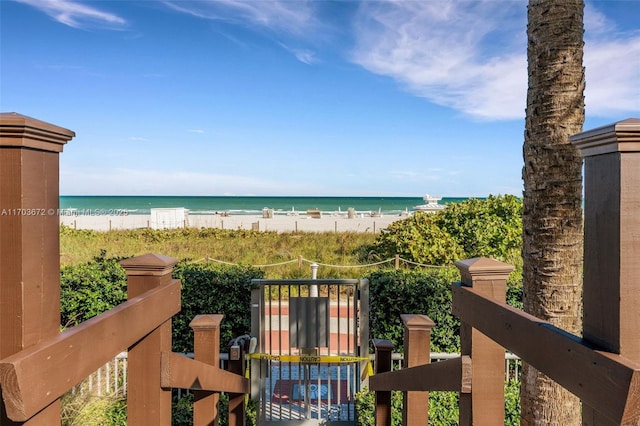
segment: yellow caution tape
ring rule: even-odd
[[[370,360],[368,360],[366,365],[361,374],[361,380],[364,381],[367,377],[368,376],[373,376],[374,374],[374,372],[372,364]]]
[[[369,361],[369,358],[364,357],[350,356],[326,355],[276,355],[256,353],[250,355],[250,359],[257,359],[274,361],[289,362],[314,363],[351,363],[363,361]]]
[[[365,357],[329,355],[322,355],[318,356],[314,355],[275,355],[260,353],[249,354],[251,359],[286,362],[315,363],[353,363],[366,361],[367,365],[363,370],[361,379],[364,380],[367,376],[371,376],[374,374],[372,365],[369,358]]]

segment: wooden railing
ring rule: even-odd
[[[129,300],[113,309],[64,332],[59,335],[0,360],[0,380],[7,417],[14,422],[26,422],[61,396],[76,384],[123,350],[128,350],[129,371],[128,376],[127,411],[129,425],[171,425],[171,388],[195,390],[194,425],[210,424],[216,417],[217,392],[230,392],[243,395],[248,392],[249,385],[240,368],[240,375],[219,369],[219,342],[221,315],[204,315],[196,317],[191,324],[195,334],[194,359],[171,352],[171,317],[180,311],[180,280],[171,279],[171,273],[175,260],[157,255],[145,255],[120,262],[128,274]],[[230,369],[239,369],[230,361]]]
[[[453,313],[461,319],[461,358],[431,364],[427,357],[400,371],[388,372],[392,348],[388,341],[375,341],[377,374],[370,378],[369,385],[376,393],[376,424],[390,425],[390,390],[400,390],[406,393],[403,421],[408,425],[427,424],[428,416],[425,410],[427,391],[446,390],[460,392],[460,425],[489,425],[504,424],[504,360],[505,348],[579,397],[583,404],[583,423],[591,425],[640,425],[640,317],[637,312],[640,299],[640,172],[640,119],[630,119],[571,137],[585,159],[584,337],[572,335],[548,323],[505,304],[506,279],[513,267],[494,260],[481,258],[457,262],[462,279],[453,285]],[[411,352],[417,347],[428,354],[431,321],[427,317],[407,317],[405,321],[405,344]],[[421,330],[416,329],[417,322],[422,324]]]
[[[76,134],[66,129],[14,113],[1,113],[0,118],[0,208],[4,213],[0,217],[0,387],[3,402],[0,406],[0,425],[60,425],[60,397],[75,385],[124,350],[128,350],[127,418],[130,425],[171,425],[171,388],[183,388],[195,391],[194,425],[213,425],[217,415],[217,392],[231,392],[229,425],[244,425],[244,404],[238,403],[249,390],[249,384],[242,374],[242,361],[229,362],[230,372],[219,369],[219,339],[221,315],[198,316],[190,323],[195,332],[194,359],[171,352],[171,317],[180,311],[180,281],[170,278],[176,260],[155,254],[144,255],[120,262],[127,272],[128,301],[105,313],[60,333],[59,217],[58,156],[64,145]]]

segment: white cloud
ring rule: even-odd
[[[357,42],[353,55],[354,61],[374,73],[390,76],[401,83],[408,91],[440,105],[447,106],[480,119],[510,119],[523,117],[526,97],[526,4],[522,2],[477,1],[473,2],[396,2],[365,3],[361,8],[355,25]],[[499,52],[490,52],[492,43],[500,46]]]
[[[359,11],[355,25],[357,43],[353,53],[353,61],[374,73],[388,76],[399,82],[408,92],[482,120],[522,119],[525,113],[527,84],[526,39],[526,2],[490,1],[468,2],[422,2],[398,1],[363,3]],[[621,113],[640,111],[640,33],[618,33],[614,23],[588,3],[585,12],[585,22],[586,112],[591,115],[619,117]]]
[[[102,11],[86,4],[71,0],[15,0],[21,3],[26,4],[40,10],[59,22],[74,28],[83,29],[91,27],[105,27],[113,29],[123,28],[127,24],[126,20],[114,14]]]
[[[640,31],[622,32],[617,28],[616,24],[593,7],[588,4],[585,8],[585,36],[584,61],[586,78],[585,99],[587,114],[604,117],[623,118],[622,114],[635,113],[636,117],[640,110],[640,44]]]
[[[188,129],[189,134],[190,133],[203,134],[206,132],[202,129]]]
[[[250,26],[258,26],[276,31],[282,31],[293,34],[300,35],[316,24],[313,9],[313,2],[307,1],[255,1],[233,0],[209,0],[194,2],[174,1],[164,1],[165,5],[176,11],[192,15],[201,18],[228,22]]]
[[[640,110],[640,52],[640,36],[624,40],[586,41],[585,47],[584,60],[586,70],[585,107],[588,114],[604,117],[626,118],[620,114],[631,113],[639,114]]]
[[[314,52],[306,49],[289,49],[299,61],[308,65],[316,64],[318,60]]]

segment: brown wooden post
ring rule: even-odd
[[[72,131],[15,113],[1,113],[0,118],[0,360],[58,334],[60,329],[59,210],[59,155],[64,145],[76,135]],[[60,405],[57,401],[23,424],[34,425],[60,424]],[[6,416],[4,404],[0,402],[0,425],[14,425]]]
[[[505,349],[477,330],[463,322],[460,329],[461,343],[461,354],[470,356],[472,363],[472,392],[468,394],[460,393],[460,425],[491,425],[504,424]],[[474,288],[484,296],[502,303],[506,302],[506,282],[508,275],[514,270],[513,266],[489,258],[475,258],[455,263],[460,271],[462,285]]]
[[[401,316],[404,326],[404,359],[406,367],[410,367],[422,365],[430,363],[430,344],[431,330],[435,324],[430,318],[424,315],[403,314]],[[403,392],[403,424],[406,426],[422,426],[428,424],[429,393],[425,391],[413,391],[409,392]]]
[[[584,306],[583,333],[584,339],[607,351],[618,353],[631,360],[640,362],[640,317],[638,309],[640,302],[640,287],[637,282],[640,275],[640,119],[635,118],[622,121],[573,136],[569,139],[580,150],[585,162],[585,212],[584,273]],[[615,424],[585,404],[583,408],[583,425],[604,425]]]
[[[392,367],[392,353],[394,346],[390,341],[381,339],[374,339],[373,344],[375,352],[374,365],[376,374],[391,371]],[[391,391],[376,391],[375,396],[375,422],[376,426],[391,426]]]
[[[128,380],[127,401],[128,423],[134,425],[162,426],[171,424],[171,389],[162,389],[160,383],[160,375],[161,369],[160,356],[161,352],[170,352],[172,348],[171,320],[169,320],[128,349]],[[177,260],[156,254],[146,254],[140,256],[124,260],[120,263],[127,273],[128,293],[128,299],[134,298],[151,289],[166,285],[172,281],[171,273]]]
[[[224,315],[198,315],[191,321],[190,326],[194,332],[194,359],[219,368],[220,364],[220,324]],[[194,426],[209,426],[218,424],[218,411],[219,393],[215,392],[201,391],[194,391],[193,420]]]
[[[228,416],[228,426],[245,426],[246,422],[245,407],[244,400],[245,402],[245,394],[241,393],[229,393]],[[228,371],[241,375],[244,375],[245,369],[245,352],[244,343],[240,343],[239,348],[239,359],[233,360],[231,358],[231,353],[228,363]]]

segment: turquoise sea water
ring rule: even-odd
[[[413,206],[424,204],[422,197],[310,197],[302,196],[296,197],[274,196],[60,196],[60,208],[82,210],[90,209],[119,210],[125,210],[130,214],[150,214],[150,208],[183,207],[189,210],[189,214],[213,214],[217,213],[240,214],[261,214],[264,208],[272,209],[276,212],[304,212],[308,209],[318,209],[324,212],[346,212],[350,207],[359,212],[379,212],[383,214],[399,214],[407,211],[412,212]],[[444,204],[461,201],[467,198],[443,197],[440,203]]]

